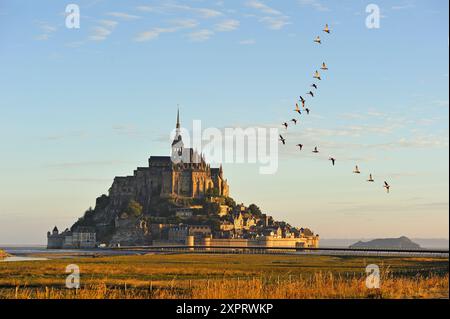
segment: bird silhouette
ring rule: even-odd
[[[318,148],[319,147],[315,147],[313,151],[313,153],[319,153]]]
[[[314,93],[312,91],[308,91],[310,92],[306,93],[312,97],[314,97]]]
[[[386,188],[387,193],[390,193],[390,186],[385,180],[384,184],[384,188]]]
[[[367,182],[372,182],[372,183],[376,181],[374,180],[372,174],[370,174],[369,176],[369,180],[368,178]]]
[[[300,109],[298,103],[296,103],[296,107],[294,111],[301,115],[302,114]]]
[[[326,24],[324,30],[322,30],[326,33],[330,34],[331,32],[331,31],[328,24]]]
[[[311,109],[307,108],[305,110],[307,113],[308,116],[310,114],[310,110]]]
[[[287,124],[286,122],[282,124],[287,130],[288,128],[288,122]]]
[[[315,40],[313,41],[319,44],[321,44],[322,43],[320,37],[321,36],[317,36]]]
[[[291,122],[293,122],[296,126],[298,121],[297,119],[296,119],[292,119]]]
[[[329,158],[329,159],[332,163],[333,166],[335,166],[336,159],[332,157]]]
[[[300,95],[300,100],[303,104],[304,103],[306,102],[304,98],[301,96]]]
[[[325,71],[328,70],[328,67],[325,62],[322,64],[322,65],[321,69]]]
[[[313,77],[314,78],[319,80],[320,82],[321,78],[320,73],[317,71],[316,71]]]
[[[315,84],[313,84],[310,86],[317,90],[318,88],[319,87]]]
[[[281,135],[279,135],[280,139],[280,141],[284,144],[282,145],[286,145],[286,139]]]
[[[297,144],[297,147],[299,147],[300,151],[303,149],[303,144]]]
[[[356,166],[354,172],[353,173],[357,174],[361,174],[361,173],[358,166]]]

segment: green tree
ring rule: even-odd
[[[137,217],[141,216],[143,212],[143,208],[139,203],[134,200],[130,200],[126,208],[123,212],[124,214],[125,212],[128,216]]]
[[[234,209],[236,207],[236,203],[234,199],[230,197],[226,197],[228,198],[225,198],[225,205]]]
[[[220,211],[220,206],[218,203],[212,202],[206,202],[203,206],[203,214],[207,216],[213,215],[218,215]]]
[[[249,212],[253,215],[257,217],[261,217],[262,213],[259,207],[254,204],[251,204],[248,208]]]

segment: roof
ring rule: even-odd
[[[170,162],[172,161],[171,157],[167,156],[151,156],[150,158],[150,162]]]

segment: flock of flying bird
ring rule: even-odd
[[[299,105],[297,101],[294,112],[298,113],[298,115],[302,115],[302,111],[309,115],[311,111],[309,107],[306,106],[306,100],[301,95],[298,100],[302,105],[302,110]],[[313,83],[309,92],[305,93],[313,98],[314,98],[318,89],[318,84]],[[300,121],[296,117],[287,122],[282,124],[288,131],[290,121],[295,125]],[[320,72],[318,70],[314,72],[313,78],[318,81],[321,81],[322,79]],[[331,34],[331,31],[327,23],[322,31],[327,34]],[[322,43],[322,39],[318,35],[313,41],[319,45],[323,44]],[[391,186],[385,181],[383,186],[389,194]],[[320,69],[323,71],[327,71],[329,70],[327,65],[324,61]],[[329,159],[334,167],[336,164],[336,158],[330,155]],[[366,182],[373,183],[375,182],[372,174],[370,174]],[[353,172],[355,174],[362,174],[358,166],[356,166]],[[286,145],[286,140],[280,133],[280,140],[283,145]],[[305,146],[302,144],[297,144],[296,146],[301,152]],[[311,151],[315,154],[319,154],[319,149],[317,146]]]

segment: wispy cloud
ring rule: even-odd
[[[98,21],[98,25],[92,28],[92,31],[89,37],[89,40],[96,41],[103,41],[107,39],[112,33],[118,24],[118,22],[117,21],[104,19],[105,20],[100,20]]]
[[[256,44],[256,40],[252,39],[247,39],[245,40],[241,40],[239,43],[239,44],[244,45],[252,45]]]
[[[430,135],[421,135],[410,138],[401,138],[398,140],[393,142],[374,145],[374,147],[386,149],[414,148],[448,148],[449,144],[448,138],[440,136],[434,135],[428,134]]]
[[[214,32],[210,30],[206,29],[202,29],[202,30],[195,31],[188,34],[188,37],[191,41],[196,42],[203,42],[209,40],[214,34]]]
[[[154,29],[142,32],[137,35],[134,39],[134,41],[139,42],[144,42],[153,40],[158,39],[161,34],[166,33],[170,33],[175,32],[173,28],[154,28]]]
[[[136,136],[141,135],[141,133],[139,129],[134,125],[128,124],[115,124],[117,125],[113,125],[112,130],[113,128],[114,132],[120,135],[132,136]]]
[[[246,6],[256,10],[264,16],[259,16],[259,21],[267,25],[269,29],[276,30],[280,30],[285,26],[291,24],[290,19],[287,15],[285,15],[280,11],[273,8],[267,5],[262,2],[255,0],[251,0],[246,3]]]
[[[51,34],[57,31],[57,28],[48,24],[44,22],[38,22],[38,28],[39,28],[41,33],[37,36],[34,38],[39,41],[44,41],[48,40],[51,36]]]
[[[275,30],[279,30],[283,28],[283,27],[292,23],[289,22],[289,18],[286,16],[279,16],[277,17],[264,17],[260,19],[260,21],[266,24],[269,28],[270,29]]]
[[[260,12],[271,15],[282,15],[282,13],[280,11],[273,8],[259,1],[255,0],[251,0],[246,3],[247,6],[260,11]]]
[[[158,39],[161,34],[168,33],[173,33],[185,29],[189,29],[194,28],[198,26],[198,22],[193,19],[181,19],[172,21],[170,27],[156,27],[147,31],[143,31],[135,36],[134,41],[139,42],[144,42],[153,40]]]
[[[118,18],[124,20],[133,20],[140,19],[140,16],[138,16],[122,12],[108,12],[107,15],[110,16]]]
[[[142,6],[138,6],[135,8],[139,11],[146,12],[158,12],[157,8],[150,6],[144,5],[140,5]]]
[[[208,19],[213,18],[219,17],[223,15],[223,13],[217,10],[208,8],[199,8],[193,7],[186,5],[182,5],[173,3],[169,3],[164,5],[165,8],[171,10],[180,10],[190,12],[202,18]]]
[[[409,3],[407,4],[399,5],[395,5],[390,8],[393,10],[402,10],[411,9],[417,7],[413,4]]]
[[[100,26],[97,26],[92,28],[92,33],[89,37],[90,40],[97,41],[102,41],[106,39],[112,32],[112,30],[108,28]]]
[[[226,20],[219,23],[215,25],[215,30],[219,32],[226,32],[233,31],[239,28],[240,24],[241,23],[237,20],[229,19],[231,20]]]
[[[100,20],[99,23],[104,26],[109,28],[113,28],[117,26],[118,24],[118,22],[117,21],[109,20]]]
[[[299,4],[303,6],[308,6],[314,8],[315,10],[324,12],[325,11],[329,11],[329,8],[323,4],[318,0],[299,0]]]

